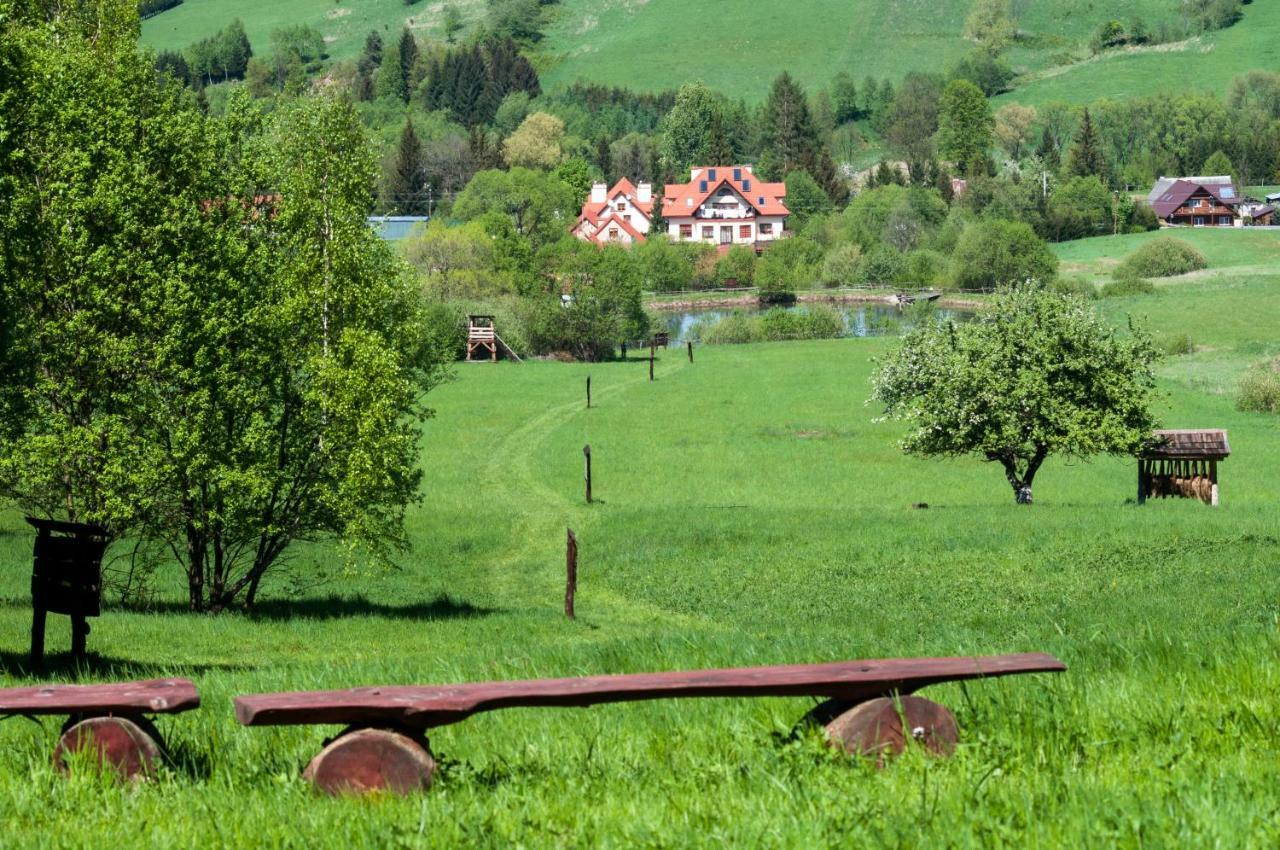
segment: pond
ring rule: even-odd
[[[845,338],[900,335],[926,316],[931,316],[941,320],[968,321],[974,314],[975,310],[959,308],[941,308],[928,304],[900,307],[895,305],[870,303],[834,304],[821,303],[817,305],[802,303],[779,308],[790,311],[805,311],[811,306],[829,307],[841,314],[844,321],[844,332],[841,336]],[[677,344],[690,340],[698,341],[698,326],[704,327],[733,314],[758,314],[769,308],[745,307],[717,307],[668,311],[652,311],[655,329],[668,331],[670,343]]]

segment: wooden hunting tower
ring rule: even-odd
[[[72,621],[71,651],[73,658],[84,658],[89,627],[86,618],[100,616],[102,594],[101,561],[108,543],[108,536],[104,529],[94,525],[53,521],[27,517],[27,522],[37,530],[33,556],[33,571],[31,583],[33,611],[31,650],[32,665],[39,665],[43,660],[46,613],[56,613],[69,616]]]
[[[475,358],[476,352],[487,352],[491,361],[497,361],[497,338],[492,315],[469,315],[469,323],[466,360],[471,361]]]
[[[1214,506],[1219,505],[1219,489],[1216,464],[1230,455],[1230,449],[1226,430],[1162,430],[1154,432],[1155,442],[1139,457],[1138,503],[1143,504],[1147,498],[1172,497],[1195,498]]]

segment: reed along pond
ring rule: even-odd
[[[756,323],[744,320],[756,319],[767,325],[766,314],[781,310],[788,321],[781,322],[797,329],[798,333],[775,338],[853,338],[900,335],[929,319],[963,322],[972,318],[976,312],[972,309],[937,306],[930,302],[901,306],[888,304],[807,302],[784,306],[757,307],[750,306],[668,310],[650,310],[654,330],[666,330],[671,344],[698,342],[748,342],[756,339],[735,339],[725,322],[745,326]]]

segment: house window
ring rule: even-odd
[[[679,229],[680,237],[683,239],[691,239],[693,235],[693,224],[681,224]]]
[[[720,244],[731,244],[733,240],[732,231],[732,226],[722,226],[720,229],[720,236],[719,240]]]
[[[714,240],[714,227],[710,226],[703,226],[701,230],[702,238],[704,240]]]
[[[1218,221],[1219,225],[1226,226],[1230,226],[1232,223],[1232,218],[1229,216],[1219,216]]]
[[[619,201],[616,206],[616,211],[622,211],[626,209],[626,205],[625,202]]]
[[[630,214],[624,214],[622,217],[625,222],[630,222],[631,218]]]
[[[748,240],[751,238],[751,225],[740,225],[739,230],[739,239]]]
[[[1204,226],[1206,223],[1206,218],[1203,216],[1193,216],[1193,226]]]
[[[619,237],[619,232],[617,228],[610,228],[608,234],[610,240],[617,240]]]
[[[763,222],[759,224],[759,230],[762,235],[772,235],[773,231],[773,222]]]

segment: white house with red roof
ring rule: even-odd
[[[718,245],[751,245],[759,249],[776,239],[785,237],[789,211],[784,203],[786,192],[785,184],[760,181],[754,176],[751,164],[742,165],[693,167],[689,184],[666,184],[661,214],[666,219],[670,238],[676,241],[694,241]]]
[[[595,183],[578,219],[571,232],[580,239],[598,244],[631,244],[645,241],[651,226],[651,216],[654,202],[651,184],[642,182],[638,186],[623,177],[611,189],[604,183]]]

